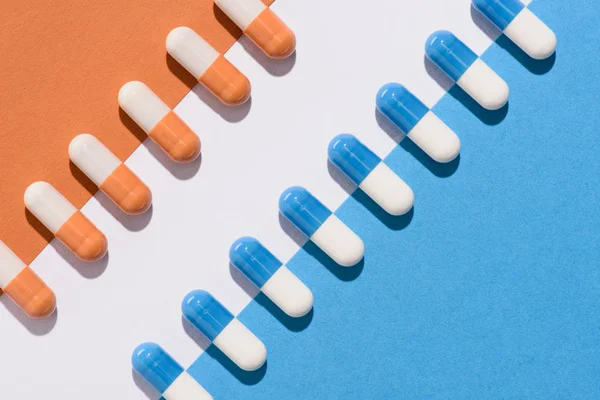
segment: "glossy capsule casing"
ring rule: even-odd
[[[484,108],[490,110],[497,110],[501,108],[508,102],[509,88],[505,81],[500,77],[466,45],[452,33],[448,31],[437,31],[427,39],[425,50],[427,58],[431,61],[452,80]]]
[[[540,60],[548,58],[555,52],[557,41],[556,36],[552,30],[545,24],[519,0],[472,0],[473,6],[486,18],[495,26],[500,30],[520,48],[533,59]]]
[[[104,234],[55,188],[47,182],[39,181],[30,185],[26,190],[24,196],[24,202],[26,207],[46,228],[81,260],[90,262],[98,260],[106,254],[108,247],[108,243]]]
[[[249,237],[242,237],[232,244],[229,255],[231,264],[238,269],[277,306],[288,315],[292,317],[301,317],[309,313],[313,305],[313,295],[309,288],[292,273],[289,269],[255,238]]]
[[[322,203],[306,189],[301,187],[291,187],[282,193],[279,200],[280,213],[339,265],[346,267],[354,266],[360,262],[364,255],[364,244],[360,238]]]
[[[147,382],[156,390],[160,393],[165,400],[212,400],[212,396],[173,359],[162,347],[157,344],[148,342],[140,345],[133,351],[131,360],[133,369]]]
[[[459,155],[461,144],[457,135],[434,113],[403,85],[396,83],[388,83],[380,88],[376,97],[376,105],[379,112],[384,116],[436,162],[445,163],[452,161]]]
[[[54,293],[37,274],[20,259],[4,242],[0,241],[0,287],[8,297],[32,319],[42,319],[51,315],[56,308],[56,297]]]
[[[373,152],[354,136],[349,134],[340,134],[331,140],[328,149],[328,159],[364,192],[389,214],[396,216],[405,214],[412,208],[414,200],[414,194],[411,188],[395,173]]]
[[[200,153],[200,141],[197,135],[144,83],[137,81],[131,81],[122,86],[118,95],[118,101],[120,106],[146,133],[152,140],[176,162],[189,162],[197,158]]]
[[[71,141],[68,151],[71,161],[119,207],[126,213],[134,215],[141,214],[150,208],[152,200],[152,195],[150,190],[139,178],[93,135],[87,134],[80,134]]]
[[[243,324],[236,318],[219,302],[208,292],[201,290],[195,290],[186,295],[182,303],[182,312],[185,318],[202,333],[234,363],[240,368],[247,371],[253,371],[258,369],[265,363],[267,354],[265,345]]]

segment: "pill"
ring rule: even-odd
[[[215,0],[215,4],[266,54],[270,57],[276,59],[281,59],[286,58],[294,52],[296,45],[296,39],[294,34],[269,7],[265,6],[261,0]]]
[[[458,156],[461,146],[459,138],[442,120],[403,85],[396,83],[388,83],[378,90],[376,101],[377,110],[388,119],[412,141],[435,161],[442,163],[450,162]]]
[[[45,318],[52,314],[56,307],[56,298],[53,292],[30,267],[27,266],[4,242],[0,241],[0,287],[8,297],[16,303],[30,318],[37,319]]]
[[[196,290],[189,293],[182,302],[182,312],[185,318],[203,334],[233,362],[240,368],[247,371],[253,371],[258,369],[265,363],[267,354],[265,346],[251,331],[229,312],[225,307],[206,291]]]
[[[88,176],[91,181],[125,212],[129,214],[140,214],[144,212],[150,207],[152,199],[151,191],[139,178],[93,135],[87,134],[80,134],[73,139],[69,146],[69,156],[73,163]]]
[[[389,214],[396,216],[405,214],[412,208],[414,200],[414,194],[411,188],[374,153],[354,136],[349,134],[340,134],[329,143],[328,156],[331,162],[337,167],[364,192]]]
[[[251,88],[249,80],[234,66],[194,31],[188,27],[179,27],[172,30],[167,37],[166,44],[168,53],[177,61],[203,85],[226,105],[240,105],[247,101],[250,96]]]
[[[162,395],[165,400],[212,400],[212,396],[188,373],[160,346],[154,343],[143,343],[136,348],[132,355],[132,365],[134,370],[149,384]]]
[[[197,135],[144,83],[137,81],[132,81],[125,84],[120,90],[118,96],[119,105],[146,133],[154,141],[174,160],[178,162],[188,162],[194,160],[200,153],[200,141]]]
[[[364,244],[360,238],[324,205],[306,189],[301,187],[291,187],[282,193],[279,200],[280,213],[295,226],[333,260],[341,266],[348,267],[358,264],[364,256]]]
[[[555,52],[557,40],[553,31],[545,24],[519,0],[472,0],[474,7],[484,15],[487,19],[507,36],[512,41],[527,54],[534,59],[540,60],[548,58]]]
[[[50,183],[39,181],[30,185],[26,190],[24,196],[24,201],[27,208],[44,226],[81,259],[85,261],[95,261],[101,258],[106,254],[108,245],[105,235],[56,189]]]
[[[492,110],[500,109],[507,103],[509,95],[509,88],[505,81],[499,76],[467,46],[451,32],[445,31],[437,31],[428,38],[425,48],[426,56],[452,80],[485,109]]]
[[[256,238],[242,237],[233,243],[230,250],[230,262],[238,269],[277,306],[290,317],[301,317],[305,315],[313,308],[313,295],[309,288],[266,248]]]

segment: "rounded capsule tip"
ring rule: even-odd
[[[130,81],[122,86],[118,94],[118,102],[121,107],[131,103],[139,92],[147,88],[145,84],[139,81]]]
[[[180,43],[186,40],[189,35],[193,35],[197,34],[190,28],[185,26],[181,26],[171,30],[167,36],[166,41],[166,48],[169,53],[176,50]]]
[[[50,184],[44,181],[38,181],[29,185],[24,194],[24,202],[27,207],[36,201],[39,196],[43,196],[44,191],[45,191],[52,187]]]
[[[447,30],[440,30],[431,34],[428,38],[425,45],[425,52],[428,58],[433,58],[436,52],[444,52],[448,45],[450,41],[455,39],[455,35]]]
[[[28,316],[34,319],[42,319],[46,318],[52,314],[55,310],[57,305],[56,297],[53,291],[46,287],[33,295],[29,302],[24,306],[24,310]]]
[[[241,237],[234,242],[231,246],[229,253],[230,261],[234,262],[237,257],[238,252],[249,247],[254,247],[260,243],[255,238],[249,237]]]
[[[337,155],[340,148],[348,145],[348,144],[357,140],[353,135],[345,133],[335,136],[330,142],[328,148],[328,155],[329,159],[333,160]]]
[[[308,191],[304,188],[299,186],[295,186],[287,189],[281,194],[279,201],[279,206],[280,210],[281,210],[285,209],[288,205],[288,203],[293,199]]]
[[[132,354],[131,359],[132,365],[135,370],[141,373],[147,366],[148,361],[154,358],[153,355],[156,355],[161,352],[160,346],[154,343],[148,342],[139,345],[135,348]]]

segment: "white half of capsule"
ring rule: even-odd
[[[396,216],[405,214],[413,207],[414,199],[414,194],[411,188],[393,171],[383,162],[380,162],[358,186],[364,192],[389,214]]]
[[[301,317],[309,313],[313,306],[314,299],[311,290],[294,274],[283,264],[261,288],[261,291],[275,304],[284,312],[288,315],[295,318]]]
[[[338,264],[345,267],[350,267],[355,265],[364,257],[364,243],[352,230],[332,213],[310,238],[317,246]]]
[[[243,31],[249,26],[260,13],[266,9],[266,7],[261,0],[215,0],[215,4]]]
[[[71,216],[77,212],[76,207],[70,203],[60,192],[47,182],[39,181],[30,185],[26,190],[24,196],[24,201],[28,210],[39,220],[54,234],[58,231]]]
[[[174,29],[169,33],[166,42],[167,52],[184,67],[189,72],[198,79],[200,78],[219,56],[219,52],[215,49],[194,31],[188,27],[179,27]]]
[[[460,140],[453,130],[448,127],[440,118],[430,110],[413,128],[407,135],[409,139],[415,143],[420,148],[434,160],[441,163],[446,163],[455,159],[458,155],[461,148],[461,144]]]
[[[94,136],[89,134],[80,134],[73,139],[70,144],[68,149],[70,158],[75,165],[80,169],[98,186],[99,186],[110,176],[121,163],[119,159]]]
[[[211,400],[214,398],[190,375],[185,371],[178,376],[162,395],[165,400]]]
[[[506,82],[482,60],[478,58],[457,81],[458,85],[478,103],[484,108],[490,110],[497,110],[501,108],[508,102],[509,94],[509,88]]]
[[[524,8],[504,30],[504,34],[533,59],[540,60],[548,58],[555,52],[557,41],[556,34],[532,12],[528,8]]]
[[[254,371],[258,369],[265,363],[267,354],[265,345],[243,324],[236,318],[233,319],[217,336],[212,343],[217,347],[233,362],[240,368],[247,371]]]
[[[118,96],[118,101],[120,106],[148,135],[153,129],[171,110],[148,86],[141,82],[137,81],[132,81],[125,84],[120,90]]]
[[[5,288],[26,266],[26,265],[9,247],[4,244],[4,242],[0,241],[0,288]]]

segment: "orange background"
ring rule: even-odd
[[[184,24],[194,29],[218,50],[224,53],[242,33],[210,0],[149,0],[60,1],[40,0],[21,2],[0,2],[0,119],[3,127],[0,131],[0,238],[27,263],[31,262],[53,237],[23,206],[23,193],[29,184],[38,180],[45,180],[52,184],[79,209],[96,190],[95,186],[70,163],[67,152],[69,141],[78,133],[93,133],[121,159],[126,159],[147,136],[118,107],[117,94],[123,84],[131,80],[141,80],[150,86],[169,106],[174,107],[195,84],[195,79],[166,54],[165,40],[169,30]],[[274,0],[263,0],[269,6]]]

